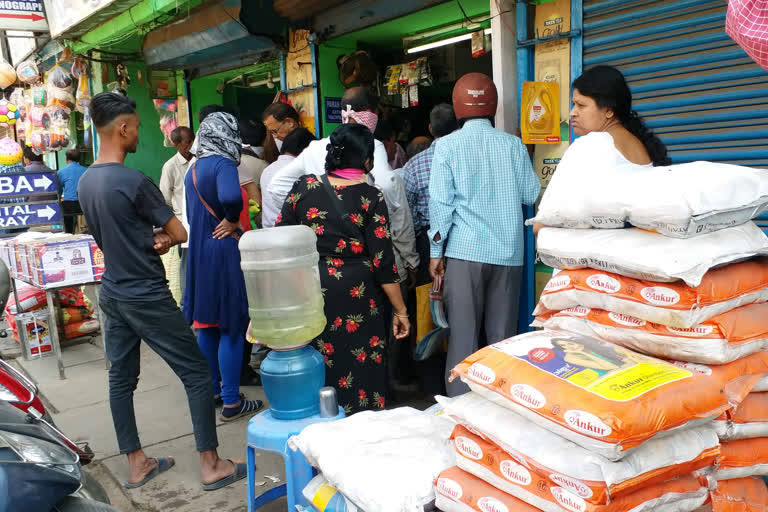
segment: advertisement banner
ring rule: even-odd
[[[12,30],[42,32],[48,32],[48,25],[43,10],[42,0],[19,1],[15,0],[0,0],[0,30]]]

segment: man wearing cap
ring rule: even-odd
[[[524,249],[522,204],[534,204],[540,191],[540,185],[525,146],[519,138],[494,128],[493,122],[497,107],[497,90],[492,80],[482,73],[469,73],[458,80],[453,91],[453,106],[461,129],[436,141],[429,186],[430,246],[430,273],[437,284],[444,281],[443,298],[451,331],[448,347],[447,372],[479,348],[479,331],[484,326],[487,343],[494,343],[516,334]],[[467,391],[467,386],[457,380],[448,384],[446,375],[447,394],[452,397]]]

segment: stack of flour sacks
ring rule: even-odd
[[[637,168],[611,174],[559,167],[534,221],[548,227],[539,230],[537,250],[541,261],[560,270],[548,283],[537,306],[535,326],[545,328],[481,349],[453,369],[453,376],[467,382],[472,392],[454,399],[440,399],[447,415],[458,423],[452,435],[459,466],[443,472],[436,481],[438,507],[445,512],[542,510],[550,512],[686,512],[699,510],[768,512],[768,490],[758,475],[768,475],[768,256],[768,238],[751,220],[768,210],[768,171],[703,162],[660,168]]]

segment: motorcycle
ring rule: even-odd
[[[0,360],[0,512],[120,512],[112,506],[105,490],[95,479],[82,470],[82,466],[93,460],[93,453],[87,444],[79,445],[71,440],[58,429],[39,398],[37,386],[7,362]],[[10,289],[10,281],[7,268],[0,260],[0,312],[4,308]]]

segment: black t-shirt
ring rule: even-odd
[[[160,300],[171,296],[167,283],[161,258],[154,249],[153,228],[165,225],[174,215],[157,186],[148,177],[137,170],[114,163],[91,165],[83,175],[78,185],[78,197],[91,233],[104,254],[106,268],[102,278],[101,292],[106,296],[118,300],[133,302]]]

